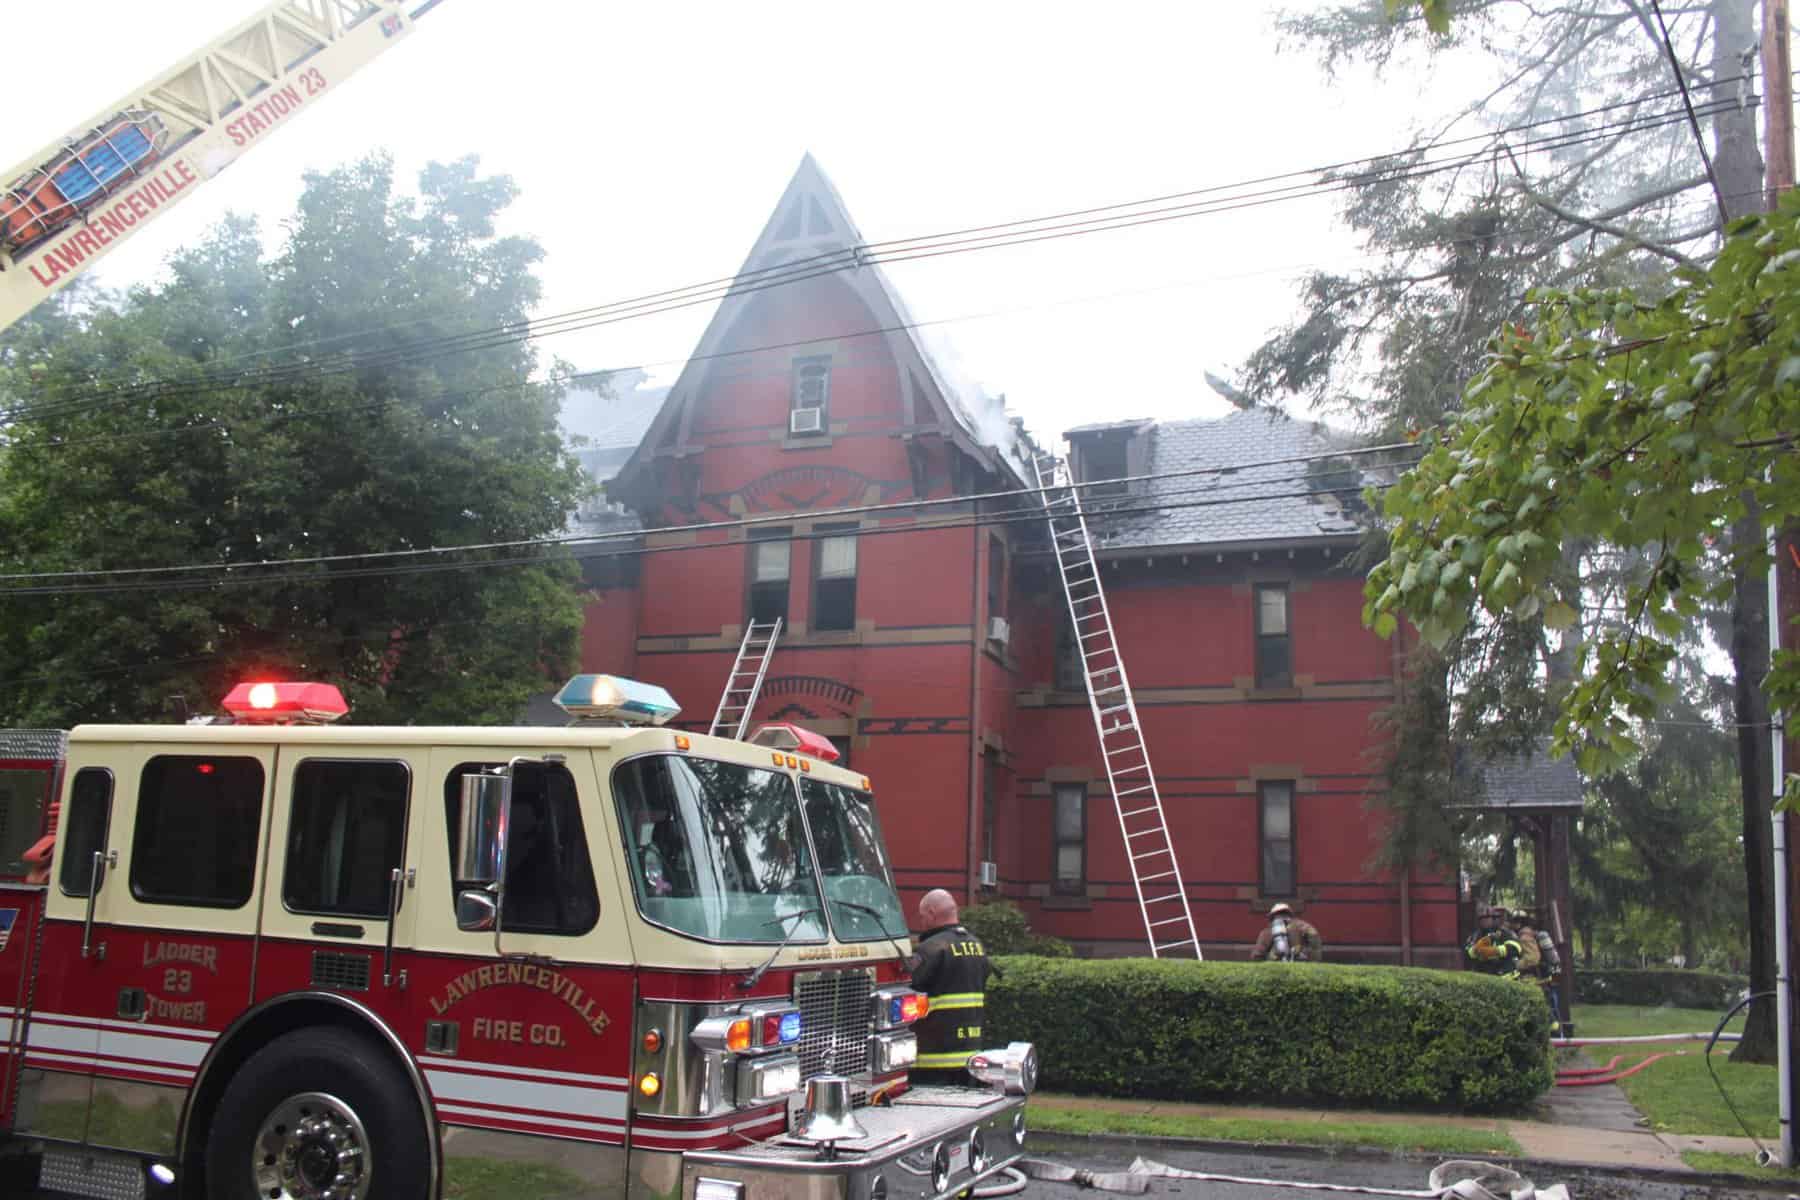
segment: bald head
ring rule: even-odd
[[[957,903],[950,893],[943,889],[933,889],[925,894],[921,899],[918,910],[919,916],[925,928],[929,929],[957,923],[959,916]]]

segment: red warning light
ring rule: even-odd
[[[196,768],[198,773],[202,775],[210,775],[214,773],[215,769],[215,764],[208,762],[200,762]]]
[[[333,721],[347,714],[348,707],[338,688],[330,684],[299,682],[265,682],[241,683],[233,687],[223,702],[223,707],[240,721],[253,722],[290,721]]]

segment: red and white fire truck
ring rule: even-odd
[[[670,730],[675,705],[659,687],[588,674],[559,693],[569,727],[361,727],[328,723],[346,710],[335,687],[290,683],[243,684],[226,699],[227,716],[182,724],[0,732],[0,1193],[204,1197],[210,1200],[408,1200],[503,1184],[510,1197],[843,1197],[850,1200],[952,1196],[1005,1169],[1020,1155],[1037,1057],[1025,1043],[974,1056],[967,1088],[907,1088],[912,1030],[928,1002],[907,986],[905,932],[869,780],[832,764],[829,742],[786,728],[759,744]]]

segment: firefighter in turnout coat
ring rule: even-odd
[[[919,1054],[910,1078],[917,1084],[971,1084],[965,1067],[969,1057],[982,1048],[986,981],[995,971],[980,940],[959,924],[959,912],[954,898],[946,891],[934,888],[921,899],[918,912],[924,931],[910,963],[913,988],[929,997],[928,1015],[914,1025]]]

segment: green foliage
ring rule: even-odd
[[[960,921],[980,939],[989,956],[996,956],[1020,954],[1056,958],[1072,957],[1073,949],[1066,941],[1051,936],[1032,933],[1022,909],[1008,900],[997,899],[970,905],[960,909]]]
[[[1006,975],[988,987],[987,1020],[1002,1041],[1029,1040],[1038,1046],[1044,1087],[1092,1095],[1192,1099],[1207,1097],[1481,1111],[1519,1108],[1552,1085],[1548,1010],[1536,986],[1467,973],[1320,964],[1276,965],[1159,960],[1048,960],[1014,957],[1000,963]]]
[[[1736,1002],[1749,983],[1745,976],[1708,971],[1662,969],[1578,969],[1573,973],[1577,1003],[1602,1005],[1671,1006],[1709,1011],[1712,1018],[1683,1031],[1710,1030],[1724,1011]]]
[[[106,579],[75,574],[58,583],[108,587],[40,595],[0,588],[0,725],[164,719],[172,695],[208,712],[234,681],[256,674],[329,680],[345,688],[357,721],[505,723],[574,660],[580,623],[577,573],[566,555],[545,549],[512,566],[490,551],[462,556],[452,568],[403,574],[353,558],[364,553],[525,541],[558,533],[584,485],[557,432],[558,385],[532,381],[537,362],[527,341],[486,338],[446,353],[439,339],[524,321],[538,298],[535,243],[495,234],[494,219],[515,195],[508,179],[479,176],[473,159],[424,169],[417,198],[396,188],[391,161],[378,157],[307,177],[278,255],[267,261],[254,220],[234,217],[171,259],[166,279],[120,298],[88,294],[78,303],[44,306],[0,341],[0,391],[13,405],[0,440],[0,573],[142,571]],[[340,561],[222,574],[223,564],[350,555]],[[184,574],[153,570],[172,563],[200,568]]]
[[[1800,200],[1790,195],[1776,214],[1739,221],[1714,264],[1673,295],[1650,303],[1623,289],[1532,292],[1527,315],[1492,341],[1490,365],[1467,390],[1467,405],[1383,499],[1390,526],[1390,556],[1368,576],[1364,619],[1383,632],[1403,615],[1435,646],[1460,638],[1477,612],[1492,620],[1541,616],[1551,629],[1569,629],[1582,616],[1561,579],[1564,544],[1587,538],[1642,555],[1644,569],[1618,581],[1616,597],[1579,646],[1577,678],[1556,720],[1556,747],[1576,751],[1590,773],[1616,768],[1635,756],[1644,721],[1655,718],[1684,630],[1729,601],[1735,576],[1767,570],[1762,542],[1725,540],[1730,526],[1751,511],[1780,522],[1800,514],[1800,467],[1791,451],[1800,413]],[[1790,709],[1800,697],[1800,664],[1785,652],[1766,681],[1772,703]]]

